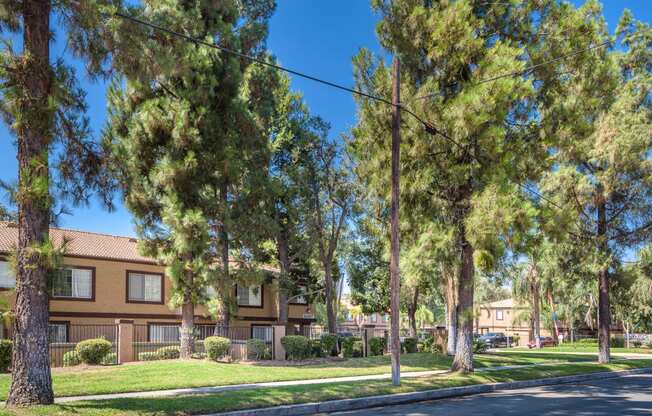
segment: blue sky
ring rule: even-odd
[[[268,46],[284,66],[349,86],[353,84],[351,59],[362,46],[377,52],[381,52],[375,36],[375,26],[377,19],[366,0],[340,0],[322,1],[278,0],[277,12],[271,20]],[[355,106],[352,97],[346,93],[295,77],[292,82],[295,89],[301,91],[312,111],[332,124],[331,134],[336,137],[347,131],[355,121]],[[61,217],[60,224],[66,227],[120,235],[135,236],[131,218],[127,210],[116,200],[118,208],[115,212],[108,213],[93,200],[89,207],[72,208],[73,215]],[[631,9],[637,19],[648,22],[652,21],[652,0],[604,0],[605,15],[612,31],[625,7]],[[88,95],[89,115],[94,129],[98,133],[105,121],[106,111],[105,95],[106,84],[91,82],[82,75],[81,83]],[[17,176],[16,151],[14,141],[4,124],[0,128],[0,179],[13,182]],[[57,41],[53,47],[53,58],[63,53],[63,44]],[[82,69],[78,63],[73,62],[81,75]]]

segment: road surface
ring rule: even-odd
[[[505,391],[466,397],[355,411],[334,413],[333,415],[366,416],[396,415],[417,416],[435,415],[442,416],[508,416],[575,415],[619,416],[652,415],[652,374],[642,374],[579,384],[570,384]]]

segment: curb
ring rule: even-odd
[[[639,369],[605,372],[519,381],[476,385],[402,393],[337,400],[291,405],[285,405],[273,407],[208,414],[203,416],[294,416],[353,410],[376,407],[396,405],[417,402],[493,392],[497,391],[573,383],[623,377],[637,374],[652,373],[652,368],[641,368]]]

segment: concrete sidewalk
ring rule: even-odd
[[[353,376],[276,382],[267,382],[217,386],[190,388],[149,391],[93,395],[60,397],[55,399],[55,403],[63,403],[77,401],[89,401],[104,400],[126,398],[141,398],[172,397],[190,395],[207,394],[246,389],[253,389],[269,387],[280,387],[302,385],[324,384],[344,382],[367,381],[391,379],[391,374],[379,374],[373,375]],[[484,372],[533,367],[537,366],[556,365],[565,361],[553,361],[543,363],[489,367],[479,368],[475,370],[478,372]],[[417,378],[449,373],[449,370],[432,370],[430,371],[408,372],[401,373],[401,378]]]

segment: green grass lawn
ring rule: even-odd
[[[261,382],[297,380],[390,373],[390,356],[379,357],[359,358],[316,365],[288,366],[276,366],[245,364],[228,364],[194,360],[188,361],[172,360],[136,363],[108,367],[70,368],[55,369],[52,374],[55,394],[57,397],[111,393],[225,385]],[[475,361],[477,368],[537,363],[548,361],[587,361],[593,357],[562,354],[540,354],[531,353],[504,353],[477,355]],[[401,360],[402,372],[436,370],[445,370],[451,367],[450,357],[425,353],[404,354]],[[5,400],[10,386],[10,374],[2,374],[0,378],[0,400]]]
[[[598,347],[595,345],[589,345],[578,343],[572,344],[568,343],[555,347],[547,347],[543,348],[543,351],[550,352],[557,352],[561,353],[566,352],[589,352],[597,354],[598,352]],[[647,354],[652,354],[652,349],[646,348],[611,348],[611,353],[624,353]],[[516,348],[518,349],[513,349],[513,351],[529,351],[526,349]]]
[[[16,411],[0,410],[0,416],[110,416],[181,416],[241,409],[245,409],[357,397],[424,390],[477,384],[540,378],[647,367],[652,367],[652,360],[629,360],[606,365],[585,362],[560,364],[507,370],[499,370],[469,375],[450,374],[414,379],[404,379],[400,387],[394,387],[386,380],[280,387],[229,391],[215,394],[168,398],[151,398],[119,399],[96,401],[83,401],[58,405],[38,407]]]

